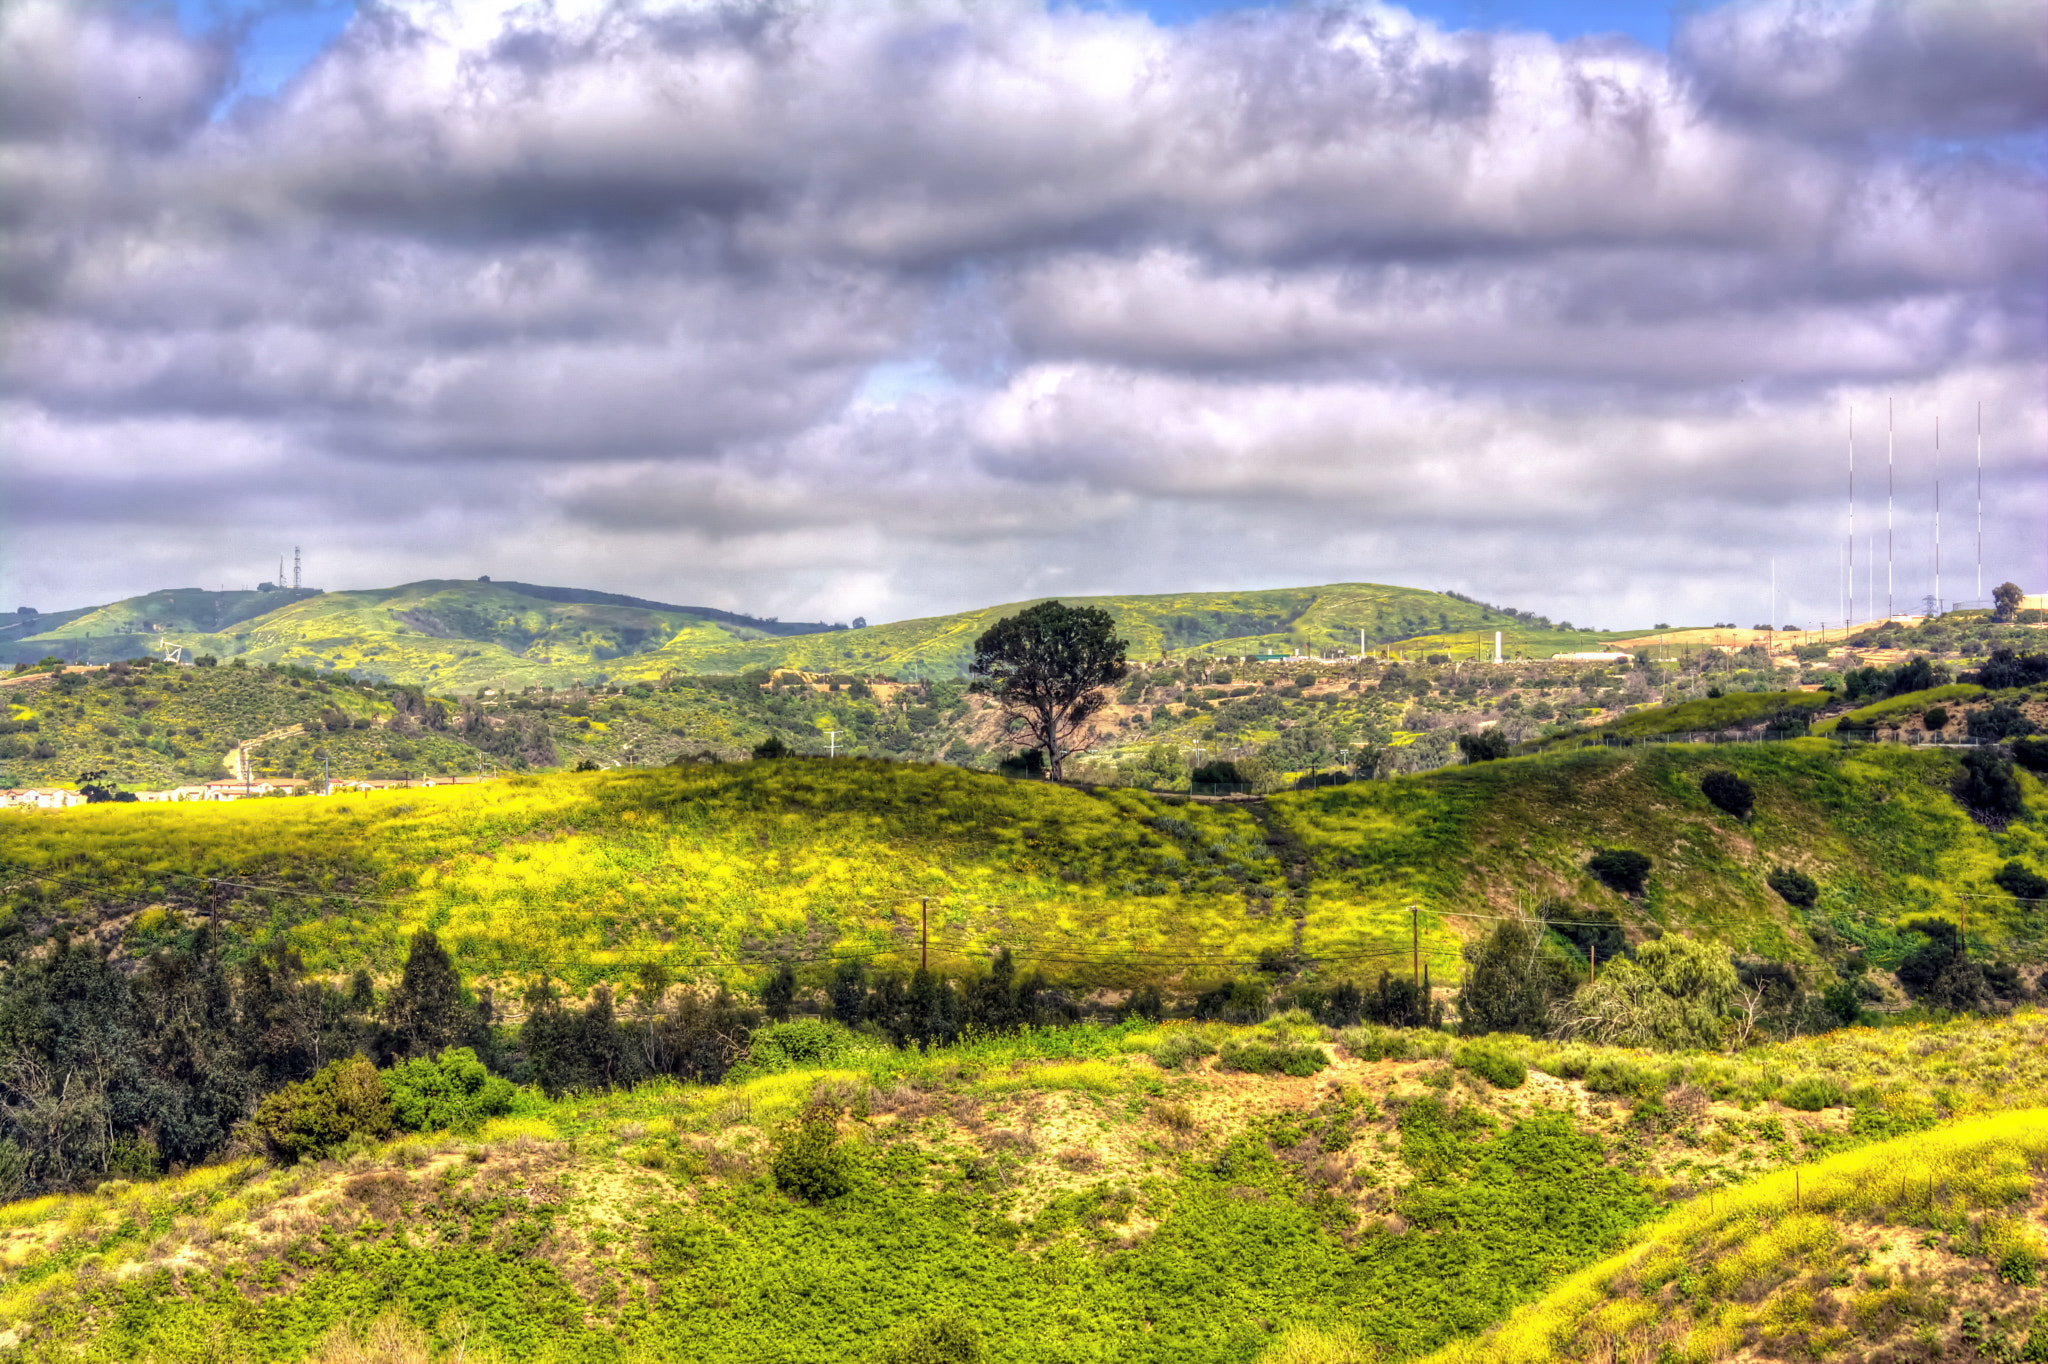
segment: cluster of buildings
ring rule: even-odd
[[[325,783],[317,779],[267,778],[252,780],[222,779],[161,790],[139,790],[122,794],[142,803],[205,801],[226,801],[260,797],[338,794],[345,792],[474,783],[478,778],[442,777],[413,780],[335,780]],[[87,803],[83,794],[74,789],[62,787],[0,788],[0,809],[64,809]]]

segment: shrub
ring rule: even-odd
[[[322,1157],[356,1140],[376,1140],[392,1134],[396,1120],[386,1083],[366,1058],[357,1056],[328,1064],[307,1081],[290,1084],[263,1100],[256,1110],[254,1124],[275,1157],[287,1163]]]
[[[1700,780],[1700,789],[1711,803],[1737,818],[1746,820],[1751,816],[1754,806],[1754,787],[1731,771],[1716,769],[1705,774]]]
[[[1251,978],[1222,983],[1197,997],[1193,1015],[1199,1020],[1219,1019],[1226,1022],[1251,1023],[1263,1020],[1268,1010],[1268,988],[1263,982]]]
[[[1810,908],[1818,902],[1819,886],[1811,877],[1795,869],[1776,867],[1767,874],[1767,884],[1789,904],[1803,908]]]
[[[1595,1056],[1587,1064],[1583,1073],[1584,1083],[1591,1092],[1638,1098],[1660,1094],[1664,1088],[1663,1079],[1656,1071],[1625,1058],[1608,1056]]]
[[[811,1019],[801,1019],[765,1026],[754,1031],[749,1039],[745,1069],[747,1075],[779,1074],[799,1069],[830,1066],[847,1061],[874,1045],[842,1024]]]
[[[1190,1031],[1174,1031],[1148,1053],[1156,1064],[1167,1070],[1180,1070],[1188,1068],[1195,1062],[1216,1053],[1216,1047],[1197,1033]]]
[[[1228,785],[1246,784],[1251,780],[1234,760],[1212,760],[1191,770],[1190,779],[1193,784]]]
[[[875,1364],[982,1364],[988,1357],[979,1331],[970,1323],[951,1315],[920,1322],[898,1333],[887,1342],[875,1357]]]
[[[1802,1112],[1816,1112],[1827,1108],[1844,1106],[1847,1102],[1847,1093],[1840,1084],[1827,1077],[1809,1075],[1798,1077],[1780,1091],[1778,1101],[1785,1106]]]
[[[1313,1075],[1328,1067],[1328,1057],[1319,1045],[1243,1039],[1228,1041],[1222,1046],[1219,1063],[1226,1068],[1257,1074],[1283,1074],[1300,1078]]]
[[[1970,738],[1994,742],[2011,737],[2026,737],[2034,732],[2034,725],[2014,703],[1998,702],[1971,713],[1968,726]]]
[[[2048,773],[2048,740],[2020,738],[2011,745],[2011,755],[2017,764],[2037,773]]]
[[[397,1125],[411,1131],[449,1130],[466,1133],[475,1131],[485,1119],[510,1111],[515,1091],[513,1085],[503,1077],[492,1076],[469,1047],[449,1048],[433,1059],[419,1057],[396,1066],[384,1075]]]
[[[1611,889],[1626,895],[1639,896],[1645,892],[1648,874],[1652,866],[1652,860],[1642,853],[1628,849],[1601,849],[1588,861],[1587,868],[1594,876]]]
[[[1860,994],[1855,980],[1843,979],[1828,985],[1822,993],[1822,1004],[1827,1013],[1844,1026],[1854,1026],[1862,1016]]]
[[[1503,759],[1509,756],[1510,746],[1507,736],[1496,727],[1458,736],[1457,744],[1469,764]]]
[[[1975,748],[1962,755],[1963,770],[1952,785],[1952,794],[1975,818],[2001,820],[2019,814],[2024,807],[2021,789],[2014,773],[2011,755],[2001,747]]]
[[[2008,860],[1992,877],[1993,882],[2017,899],[2033,901],[2048,900],[2048,878],[2044,878],[2016,860]]]
[[[1520,1059],[1497,1048],[1481,1046],[1467,1046],[1459,1049],[1453,1056],[1453,1064],[1484,1079],[1496,1089],[1513,1089],[1521,1087],[1527,1079],[1527,1067]]]
[[[1922,723],[1925,728],[1931,731],[1937,731],[1945,728],[1949,721],[1950,715],[1946,708],[1938,705],[1927,708],[1922,714]]]
[[[793,750],[779,735],[771,734],[752,749],[752,758],[766,760],[783,759],[793,755]]]
[[[1903,988],[1916,1000],[1932,1008],[1959,1010],[1974,1008],[1983,1000],[1984,984],[1980,970],[1968,959],[1957,925],[1942,919],[1920,918],[1903,923],[1902,930],[1922,936],[1925,941],[1908,952],[1895,973]]]
[[[778,1129],[773,1142],[772,1175],[778,1189],[812,1203],[822,1203],[845,1194],[852,1186],[853,1163],[851,1154],[841,1142],[838,1127],[840,1108],[830,1101],[814,1098],[801,1112]]]

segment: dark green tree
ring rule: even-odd
[[[1511,746],[1505,734],[1496,727],[1486,729],[1473,734],[1461,734],[1456,741],[1468,764],[1503,759],[1509,756]]]
[[[1716,769],[1708,772],[1700,779],[1700,789],[1711,803],[1739,819],[1747,820],[1753,811],[1755,795],[1752,785],[1729,770]]]
[[[1117,636],[1114,619],[1100,608],[1067,606],[1057,601],[1045,601],[998,622],[977,639],[970,670],[973,690],[993,696],[1006,716],[1021,719],[1033,746],[1045,751],[1053,780],[1061,779],[1064,759],[1088,747],[1088,722],[1108,701],[1105,690],[1126,675],[1128,643]]]
[[[464,1000],[461,980],[450,958],[432,931],[424,928],[415,933],[399,985],[386,1002],[386,1030],[383,1049],[391,1058],[403,1058],[431,1055],[470,1039],[471,1010]]]
[[[1502,1032],[1542,1033],[1548,1026],[1553,998],[1570,995],[1572,981],[1563,964],[1542,950],[1540,926],[1513,919],[1500,921],[1491,933],[1463,949],[1467,970],[1458,1005],[1460,1030],[1468,1035]]]
[[[1776,867],[1766,874],[1767,884],[1789,904],[1803,908],[1810,908],[1817,903],[1820,889],[1812,877],[1796,869]]]
[[[835,972],[830,992],[834,1020],[850,1028],[858,1028],[866,1017],[868,993],[867,977],[864,963],[857,959],[850,959],[842,962]]]
[[[1639,896],[1645,893],[1648,874],[1652,866],[1651,859],[1642,853],[1627,849],[1601,849],[1589,860],[1588,870],[1611,889],[1628,896]]]
[[[1995,588],[1992,595],[1994,604],[1994,619],[2000,622],[2010,622],[2015,619],[2025,595],[2023,590],[2015,583],[2008,581]]]
[[[787,1022],[796,994],[797,982],[792,965],[786,961],[779,965],[776,971],[763,986],[761,992],[761,1006],[771,1019],[777,1022]]]
[[[1903,923],[1902,930],[1920,935],[1925,941],[1907,953],[1896,972],[1900,984],[1913,999],[1934,1009],[1965,1010],[1980,1006],[1985,996],[1985,983],[1981,971],[1970,961],[1964,941],[1955,923],[1936,918],[1918,918]]]
[[[1952,784],[1952,791],[1957,801],[1979,821],[2001,822],[2022,812],[2024,808],[2022,791],[2014,771],[2010,753],[2002,747],[1979,747],[1967,751],[1962,758],[1963,770]]]

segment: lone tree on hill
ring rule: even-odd
[[[2008,581],[1995,588],[1993,593],[1994,609],[1994,619],[2000,622],[2009,622],[2014,620],[2025,596],[2023,590],[2015,583]]]
[[[1104,689],[1125,677],[1128,642],[1116,636],[1113,617],[1099,608],[1073,607],[1048,600],[998,622],[975,641],[971,690],[993,696],[1007,716],[1022,719],[1033,745],[1045,753],[1053,780],[1061,779],[1063,759],[1088,747],[1085,725],[1108,701]]]

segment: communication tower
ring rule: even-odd
[[[295,546],[293,553],[292,581],[291,585],[294,592],[300,590],[301,582],[300,551],[299,547]]]

